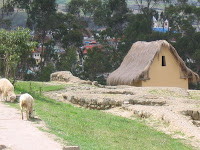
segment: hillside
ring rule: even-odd
[[[144,121],[149,125],[160,131],[164,132],[171,135],[175,138],[185,139],[185,143],[189,143],[196,147],[200,148],[199,141],[200,143],[200,113],[199,109],[200,105],[200,91],[196,90],[187,90],[179,88],[173,87],[143,87],[121,86],[106,86],[104,87],[97,84],[92,85],[67,82],[67,86],[63,90],[47,92],[46,91],[45,96],[67,103],[71,103],[76,106],[86,108],[99,110],[132,119],[136,119],[140,118]],[[54,84],[58,82],[55,81],[50,83]]]
[[[124,110],[120,105],[120,103],[116,103],[117,107],[113,104],[114,108],[106,110],[98,110],[86,109],[76,104],[73,104],[65,99],[61,94],[69,91],[80,96],[83,90],[87,90],[87,93],[97,93],[104,98],[108,95],[111,95],[117,97],[121,94],[122,95],[133,94],[133,92],[123,92],[122,88],[98,87],[101,85],[94,84],[97,86],[85,84],[78,84],[76,79],[77,83],[53,82],[36,82],[18,81],[15,85],[15,93],[20,94],[27,92],[31,94],[34,98],[34,102],[35,116],[29,121],[21,120],[20,111],[12,108],[12,109],[4,105],[9,105],[16,108],[20,108],[17,100],[15,103],[1,102],[0,105],[1,109],[0,116],[0,120],[5,120],[0,124],[3,135],[0,135],[0,139],[4,139],[0,141],[0,148],[5,148],[18,150],[29,149],[40,149],[34,147],[41,147],[48,143],[48,139],[41,140],[46,142],[41,143],[40,138],[31,138],[32,136],[38,136],[43,133],[34,131],[34,135],[32,134],[31,130],[36,130],[31,127],[36,126],[41,130],[48,132],[50,136],[54,135],[53,137],[57,139],[56,141],[61,143],[64,147],[79,146],[81,150],[98,150],[102,149],[107,150],[115,150],[130,149],[139,150],[143,149],[154,150],[158,150],[162,149],[169,150],[190,150],[195,149],[190,145],[184,143],[186,142],[179,139],[173,139],[172,137],[154,129],[142,120],[135,116],[129,111]],[[25,131],[22,130],[26,128],[20,128],[17,133],[11,131],[15,130],[19,126],[25,126],[29,124]],[[105,91],[109,89],[111,93],[109,94],[101,94],[100,89]],[[20,132],[23,132],[24,141],[19,141],[21,135]],[[52,145],[50,149],[55,149],[56,144],[51,143]],[[54,96],[55,99],[48,98],[42,94],[49,96]],[[160,121],[154,123],[158,126]],[[92,98],[90,94],[88,94],[88,98]],[[91,102],[95,105],[95,100]],[[32,146],[32,142],[36,143]],[[120,114],[120,117],[115,115]],[[114,115],[110,114],[111,113],[116,114]],[[9,132],[9,135],[5,134]],[[23,144],[20,142],[26,142]],[[25,143],[31,143],[28,145]],[[26,148],[31,146],[31,148]],[[39,142],[35,141],[39,140]],[[16,138],[9,138],[14,137]]]

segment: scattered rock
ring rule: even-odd
[[[200,120],[200,112],[196,110],[185,110],[187,111],[182,111],[182,114],[188,116],[192,116],[190,117],[194,120]]]
[[[105,88],[105,85],[98,84],[98,87],[103,88]]]
[[[66,146],[68,147],[63,147],[63,150],[80,150],[80,147],[78,146]]]
[[[191,122],[198,127],[200,127],[200,121],[194,120]]]
[[[134,95],[135,93],[128,91],[107,91],[109,92],[104,92],[102,93],[109,94],[123,94],[130,95]]]
[[[198,120],[199,119],[199,115],[198,111],[193,111],[192,116],[193,121],[194,120]]]
[[[5,149],[6,150],[7,147],[4,145],[0,145],[0,150],[4,150]]]
[[[98,86],[98,82],[97,81],[93,81],[92,84],[92,85],[97,86]]]

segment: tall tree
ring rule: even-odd
[[[171,28],[170,32],[170,38],[172,37],[176,39],[176,43],[172,43],[173,45],[176,49],[183,60],[185,61],[186,65],[199,74],[200,72],[200,67],[199,63],[200,55],[199,56],[200,51],[199,46],[200,48],[199,41],[200,34],[199,29],[199,8],[193,5],[190,5],[186,3],[188,1],[180,1],[177,6],[170,5],[166,10],[166,14],[169,19]]]
[[[69,47],[66,52],[66,53],[62,55],[58,63],[57,64],[57,69],[60,70],[64,70],[71,71],[74,75],[77,65],[76,67],[77,63],[77,60],[78,62],[77,57],[77,53],[76,49],[78,48],[75,47]]]
[[[27,8],[28,12],[28,18],[27,22],[30,28],[31,28],[35,31],[35,35],[37,35],[37,39],[40,44],[41,42],[42,51],[41,56],[41,60],[42,60],[40,64],[41,69],[43,68],[46,62],[45,56],[44,45],[47,41],[46,42],[47,35],[52,29],[52,23],[55,21],[53,20],[55,13],[56,15],[56,1],[54,0],[35,0],[30,3],[30,7]]]
[[[79,19],[85,20],[85,23],[93,21],[93,17],[95,12],[98,8],[100,6],[101,6],[102,1],[100,0],[71,0],[67,5],[67,12],[71,14],[76,16]]]
[[[101,4],[96,10],[94,13],[94,21],[96,25],[103,26],[110,28],[113,34],[114,32],[115,36],[115,37],[123,35],[123,33],[125,25],[126,20],[126,16],[128,12],[127,4],[125,0],[106,0],[101,3]]]
[[[109,63],[110,57],[107,53],[106,51],[101,51],[103,50],[96,47],[91,50],[88,50],[87,52],[87,56],[85,60],[84,67],[84,71],[82,75],[83,75],[84,79],[88,79],[94,81],[94,80],[98,81],[103,84],[105,84],[105,80],[102,80],[97,77],[99,76],[103,76],[103,74],[108,72],[110,71],[111,63]]]
[[[148,28],[146,24],[148,24],[144,14],[138,14],[134,15],[129,15],[127,23],[127,27],[126,27],[124,36],[119,44],[119,47],[121,59],[121,61],[130,49],[133,43],[139,41],[153,41],[163,39],[163,40],[167,40],[168,38],[168,34],[157,32],[148,32]]]
[[[15,78],[16,76],[16,71],[19,64],[22,59],[22,56],[24,56],[24,54],[31,54],[31,52],[36,45],[36,43],[31,41],[30,40],[30,30],[26,29],[18,28],[17,30],[13,30],[9,31],[5,30],[4,29],[0,30],[0,50],[4,57],[5,67],[5,76],[6,78],[13,77]]]
[[[0,28],[3,28],[10,29],[11,25],[11,21],[12,20],[8,19],[8,15],[9,16],[14,12],[13,1],[11,0],[2,0],[0,3],[0,11],[1,9],[0,15],[1,13],[0,18]]]
[[[140,10],[144,16],[144,19],[146,19],[146,25],[149,33],[153,32],[152,31],[152,21],[153,13],[155,13],[154,8],[155,6],[159,4],[159,2],[163,1],[161,0],[134,0],[138,6]]]

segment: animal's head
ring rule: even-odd
[[[14,102],[16,98],[16,96],[17,95],[13,94],[12,95],[11,94],[9,98],[11,102]]]

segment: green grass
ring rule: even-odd
[[[191,90],[188,92],[190,93],[190,97],[188,98],[196,100],[200,100],[200,92],[199,91],[195,91]]]
[[[168,96],[180,98],[184,98],[185,96],[186,95],[182,95],[182,94],[172,90],[166,89],[151,89],[153,90],[149,90],[148,92],[153,95]]]
[[[67,85],[49,85],[48,83],[40,82],[35,82],[27,81],[29,82],[23,81],[19,81],[15,83],[15,88],[16,90],[17,88],[16,93],[20,93],[19,94],[28,92],[29,93],[31,92],[36,93],[40,93],[40,89],[41,91],[42,93],[43,91],[46,92],[59,90],[65,88],[63,87]]]
[[[35,103],[34,106],[36,114],[45,122],[48,128],[48,132],[55,134],[63,140],[68,142],[72,145],[76,145],[81,147],[81,150],[148,150],[181,150],[188,150],[193,149],[189,146],[186,146],[178,140],[170,138],[170,136],[157,131],[137,121],[128,119],[121,117],[115,116],[99,111],[95,110],[91,110],[80,108],[74,107],[71,105],[56,101],[45,97],[38,94],[38,89],[41,85],[43,87],[43,91],[57,90],[63,88],[63,85],[50,86],[43,83],[36,83],[32,82],[32,95],[35,99]],[[15,85],[15,89],[17,93],[22,93],[26,92],[30,93],[30,82],[19,82]],[[18,103],[15,103],[11,106],[18,107]]]

